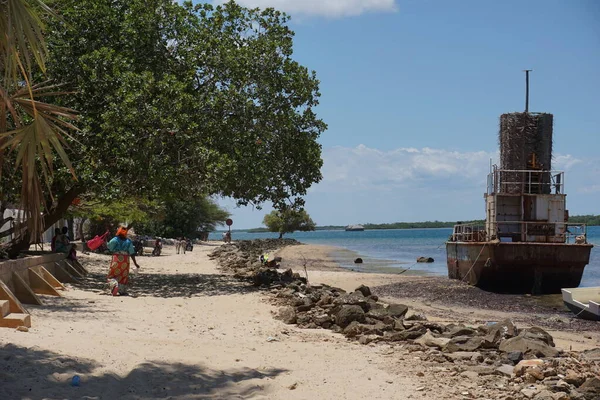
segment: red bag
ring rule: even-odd
[[[93,251],[99,248],[105,241],[107,236],[108,236],[109,232],[107,231],[104,235],[100,236],[97,235],[92,239],[86,242],[89,249]]]

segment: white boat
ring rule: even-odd
[[[364,226],[360,225],[349,225],[344,229],[347,231],[363,231],[365,230]]]
[[[562,293],[564,304],[577,316],[583,319],[598,321],[600,321],[600,287],[590,287],[586,288],[572,288],[562,289]]]

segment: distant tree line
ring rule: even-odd
[[[600,226],[600,215],[582,215],[580,216],[570,216],[569,219],[569,223],[584,223],[588,225],[589,226]]]
[[[376,224],[368,223],[362,225],[368,230],[393,229],[415,229],[438,228],[452,228],[458,221],[426,221],[424,222],[400,222]],[[590,226],[600,226],[600,215],[583,215],[579,216],[569,216],[569,223],[584,223]],[[317,226],[314,230],[341,230],[345,229],[345,226],[327,225],[329,226]],[[483,225],[486,222],[483,220],[473,220],[469,221],[459,221],[464,224],[470,223]],[[268,228],[255,228],[247,231],[251,233],[268,232]]]

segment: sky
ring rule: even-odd
[[[497,134],[500,114],[524,110],[524,69],[531,69],[530,111],[554,113],[554,168],[566,171],[567,205],[571,215],[600,213],[600,0],[530,0],[526,1],[436,0],[237,0],[241,5],[252,7],[275,7],[292,15],[290,26],[295,31],[294,58],[316,73],[321,83],[321,100],[316,112],[329,126],[319,140],[323,147],[323,180],[311,187],[306,197],[306,210],[318,225],[340,225],[405,221],[482,219],[485,215],[483,195],[491,159],[496,163],[498,156]],[[261,211],[250,207],[237,208],[232,199],[218,199],[219,203],[231,212],[235,228],[242,229],[261,226],[264,215],[272,209],[266,204]]]

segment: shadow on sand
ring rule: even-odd
[[[262,379],[275,377],[286,371],[281,369],[261,371],[245,368],[226,370],[212,370],[199,365],[192,365],[179,363],[145,362],[136,366],[124,377],[105,371],[104,366],[93,361],[81,358],[74,359],[51,352],[34,348],[26,348],[8,344],[0,348],[0,399],[7,399],[139,399],[234,399],[269,398],[263,387],[265,383]],[[79,375],[82,383],[77,387],[70,386],[73,375]]]
[[[167,298],[179,297],[208,296],[236,294],[244,294],[255,290],[252,286],[245,282],[240,281],[226,275],[212,274],[141,274],[130,279],[130,294],[137,296],[147,296]],[[73,285],[83,290],[105,292],[106,274],[91,273]]]

